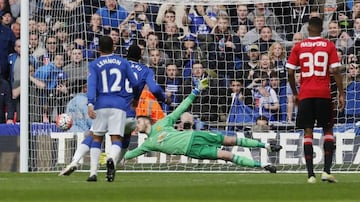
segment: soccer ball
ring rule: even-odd
[[[56,125],[59,129],[63,130],[67,130],[71,128],[73,121],[71,116],[67,114],[63,113],[63,114],[58,115],[56,119]]]

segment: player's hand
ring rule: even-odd
[[[296,107],[297,106],[298,106],[299,101],[298,96],[299,95],[293,95],[293,101]]]
[[[200,91],[209,87],[209,79],[207,78],[200,80],[197,85],[197,87]]]
[[[94,106],[90,105],[88,105],[88,114],[91,119],[95,119],[96,117],[96,113],[94,109]]]
[[[338,106],[339,104],[339,111],[343,111],[345,106],[345,99],[343,94],[340,94],[339,97]]]

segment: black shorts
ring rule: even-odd
[[[309,128],[314,128],[315,122],[316,120],[316,126],[318,127],[329,128],[333,127],[334,122],[333,115],[333,104],[331,99],[319,98],[306,98],[308,99],[304,99],[299,102],[297,116],[296,121],[296,125],[297,127],[302,129]]]

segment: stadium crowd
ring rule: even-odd
[[[253,5],[199,5],[193,6],[146,3],[118,0],[30,0],[29,38],[30,68],[30,121],[35,122],[53,122],[57,114],[64,113],[67,103],[81,88],[79,81],[86,79],[88,63],[97,58],[98,36],[109,35],[115,44],[114,53],[126,58],[129,45],[136,44],[141,48],[141,62],[153,69],[156,81],[161,85],[166,93],[166,102],[160,103],[166,114],[170,112],[188,95],[199,80],[208,76],[210,70],[216,71],[217,76],[211,78],[210,88],[202,92],[202,96],[197,97],[190,110],[197,118],[201,128],[205,127],[202,123],[215,123],[224,122],[232,123],[255,122],[259,116],[264,116],[271,121],[293,123],[296,111],[288,84],[285,63],[293,45],[308,36],[307,22],[310,17],[321,17],[324,21],[324,29],[323,36],[334,42],[338,51],[338,56],[343,66],[344,85],[347,101],[346,108],[343,112],[335,110],[337,123],[358,121],[360,116],[359,52],[360,48],[360,1],[332,0],[299,0],[275,3],[257,3]],[[20,34],[20,0],[0,0],[0,14],[1,18],[0,33],[0,71],[1,78],[0,123],[12,123],[19,120],[20,84]],[[337,95],[334,90],[333,98],[335,103]]]

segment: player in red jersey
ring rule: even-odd
[[[335,45],[327,39],[320,37],[322,30],[322,20],[316,17],[310,19],[308,28],[309,32],[309,38],[297,43],[293,48],[287,62],[286,66],[288,69],[288,80],[292,89],[295,101],[298,105],[298,110],[296,124],[298,128],[304,129],[304,151],[308,175],[307,183],[315,183],[316,179],[313,169],[313,131],[315,120],[318,127],[323,127],[324,139],[324,171],[321,176],[322,181],[336,182],[335,177],[329,173],[332,162],[332,157],[335,150],[333,132],[333,105],[330,92],[330,70],[331,68],[339,93],[338,101],[340,110],[343,110],[345,104],[344,97],[344,93],[342,83],[342,79],[339,68],[340,64],[338,59]],[[300,67],[301,77],[299,95],[295,86],[295,79],[294,75],[297,67]]]

